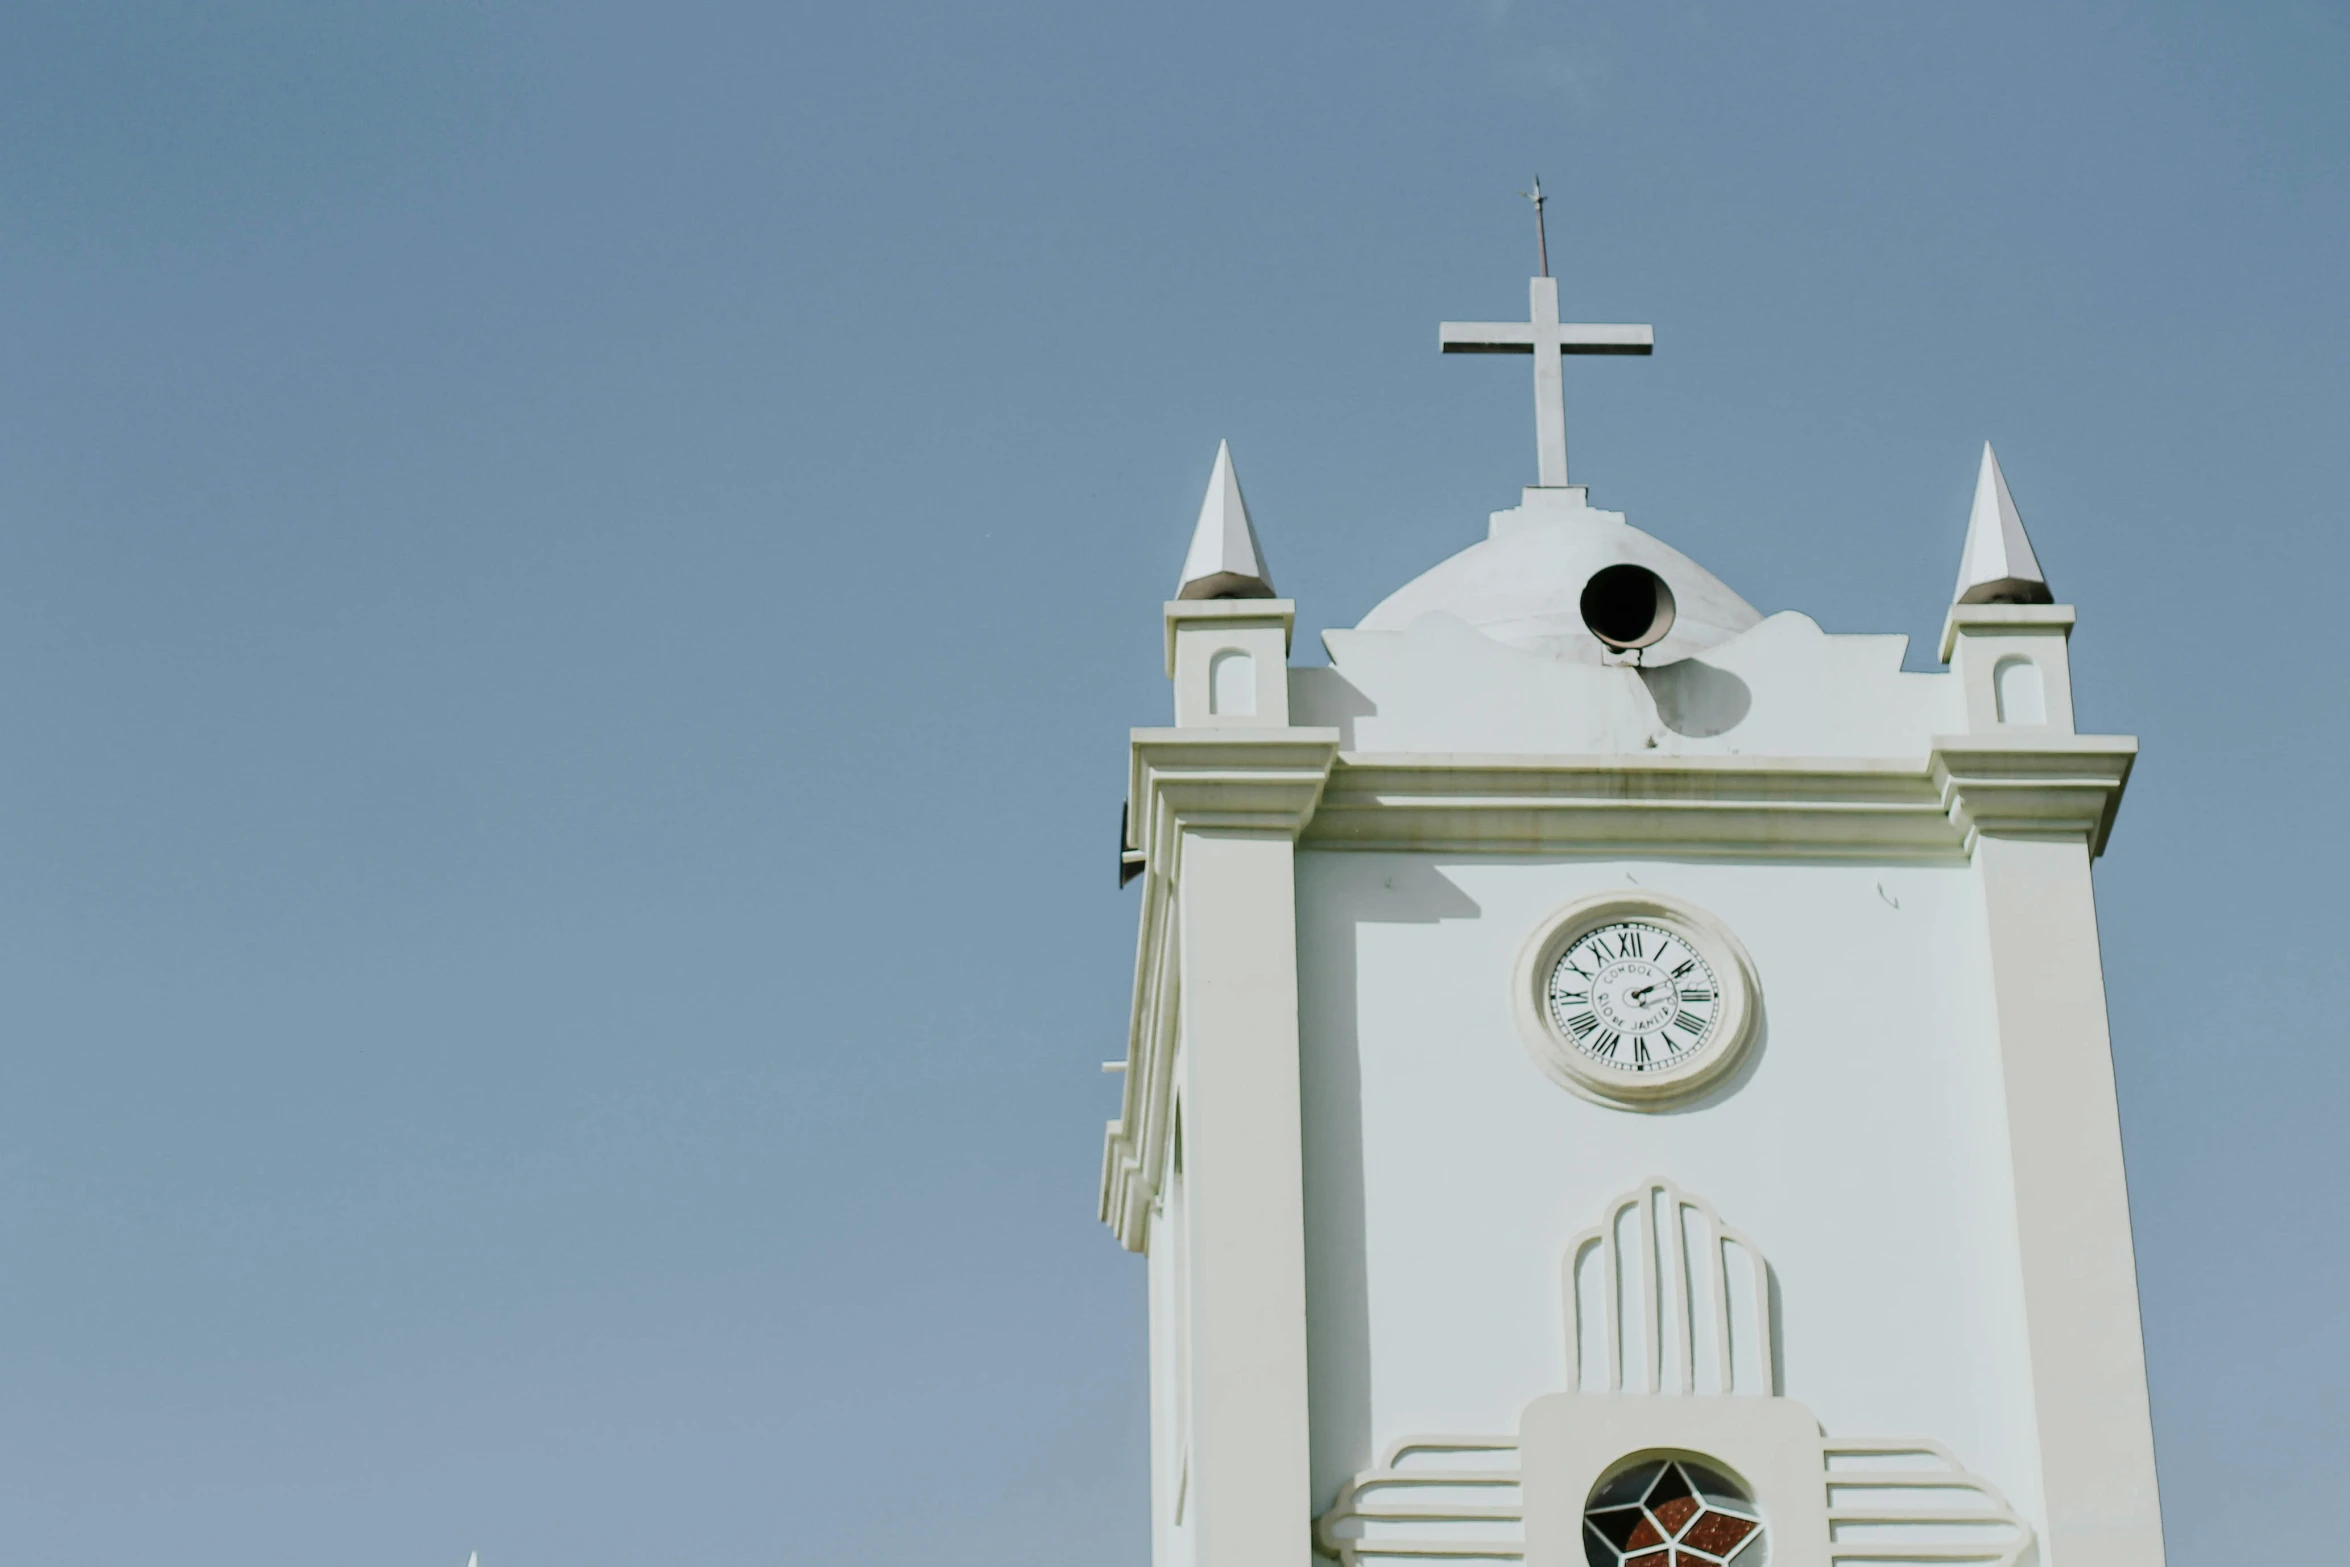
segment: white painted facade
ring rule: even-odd
[[[2032,1511],[2037,1460],[1980,895],[1963,867],[1870,864],[1779,867],[1627,858],[1544,864],[1402,854],[1308,853],[1299,867],[1311,1343],[1317,1502],[1404,1433],[1513,1431],[1529,1399],[1567,1386],[1559,1274],[1567,1238],[1593,1224],[1606,1199],[1656,1172],[1705,1197],[1766,1249],[1780,1282],[1783,1386],[1835,1433],[1934,1434]],[[1521,932],[1559,902],[1633,881],[1698,901],[1743,934],[1767,988],[1766,1031],[1731,1084],[1680,1113],[1634,1114],[1564,1094],[1527,1061],[1502,986]]]
[[[1125,1102],[1106,1142],[1102,1216],[1151,1266],[1155,1560],[1163,1567],[1454,1557],[1581,1564],[1583,1503],[1611,1464],[1652,1448],[1708,1457],[1752,1492],[1778,1565],[1893,1560],[2148,1567],[2162,1558],[2133,1269],[2089,878],[2136,751],[2131,740],[2073,734],[2066,608],[2038,601],[1954,604],[1941,651],[1950,673],[1904,673],[1902,637],[1827,635],[1801,613],[1762,615],[1691,560],[1560,486],[1495,515],[1489,537],[1400,590],[1353,630],[1329,632],[1330,668],[1286,669],[1291,605],[1269,598],[1178,600],[1165,606],[1175,726],[1134,732],[1127,856],[1146,872]],[[1616,892],[1680,900],[1730,930],[1752,959],[1762,1021],[1736,1062],[1684,1100],[1638,1109],[1570,1094],[1529,1055],[1511,976],[1532,931],[1573,901]],[[1584,630],[1577,597],[1596,571],[1628,561],[1661,576],[1679,615],[1637,665]],[[1989,516],[2022,540],[2003,477]]]

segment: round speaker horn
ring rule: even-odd
[[[1589,579],[1581,595],[1580,608],[1586,626],[1603,644],[1619,652],[1646,648],[1665,638],[1675,621],[1675,601],[1668,585],[1659,575],[1639,565],[1624,563],[1605,567]]]

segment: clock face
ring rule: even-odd
[[[1687,900],[1659,890],[1630,889],[1592,894],[1562,906],[1535,925],[1520,952],[1511,980],[1520,1035],[1537,1067],[1573,1094],[1621,1109],[1654,1110],[1690,1100],[1730,1075],[1758,1033],[1760,994],[1752,960],[1727,926]]]
[[[1715,1040],[1721,1005],[1721,987],[1710,964],[1685,937],[1656,923],[1628,919],[1602,924],[1580,935],[1559,954],[1547,976],[1544,995],[1548,1013],[1562,1038],[1592,1064],[1626,1074],[1667,1073],[1690,1063]]]

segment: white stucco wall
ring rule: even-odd
[[[1149,1270],[1152,1518],[1155,1567],[1190,1567],[1196,1559],[1196,1542],[1186,1502],[1189,1425],[1185,1383],[1189,1367],[1188,1275],[1190,1262],[1189,1212],[1184,1184],[1171,1142],[1154,1222],[1157,1240],[1148,1253]]]
[[[1706,1198],[1768,1254],[1778,1283],[1785,1394],[1806,1403],[1833,1436],[1932,1437],[1999,1485],[2032,1520],[2042,1515],[1982,893],[1970,866],[1441,859],[1402,853],[1304,852],[1298,858],[1300,998],[1315,1506],[1402,1435],[1513,1433],[1527,1401],[1565,1386],[1560,1255],[1609,1198],[1656,1173]],[[1631,883],[1692,899],[1730,925],[1754,956],[1764,997],[1763,1032],[1742,1068],[1699,1104],[1661,1115],[1604,1108],[1558,1089],[1528,1060],[1510,1013],[1510,966],[1531,927],[1566,900]]]

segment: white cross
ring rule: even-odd
[[[1561,487],[1568,485],[1561,357],[1567,354],[1648,355],[1653,351],[1653,328],[1648,325],[1563,324],[1559,321],[1556,279],[1546,276],[1530,279],[1530,321],[1509,323],[1443,323],[1439,333],[1444,353],[1508,353],[1533,355],[1540,487]]]

